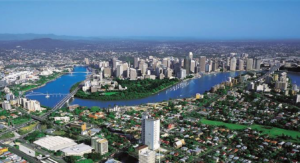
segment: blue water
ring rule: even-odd
[[[234,77],[238,75],[243,72],[224,72],[226,73],[221,73],[206,75],[200,78],[187,81],[174,86],[159,93],[145,98],[132,100],[110,101],[102,101],[83,99],[75,98],[69,102],[72,104],[78,104],[82,106],[86,106],[89,107],[94,106],[98,106],[104,108],[116,105],[121,106],[128,106],[137,105],[141,104],[148,103],[160,102],[166,100],[180,98],[185,98],[194,97],[196,93],[203,93],[206,91],[210,90],[211,87],[224,81],[228,80],[229,77]],[[73,76],[69,74],[63,76],[56,80],[51,82],[44,86],[33,91],[33,92],[50,93],[48,94],[54,93],[58,93],[65,94],[69,93],[71,86],[76,83],[85,79],[85,74],[78,74],[74,73]],[[28,96],[28,98],[33,99],[40,101],[41,105],[52,107],[62,99],[64,95],[58,96],[50,96],[50,98],[46,98],[43,94],[42,96]],[[73,72],[86,72],[86,67],[75,67]],[[29,92],[27,93],[33,93]]]

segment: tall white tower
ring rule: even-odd
[[[145,144],[148,145],[149,149],[154,150],[156,150],[160,148],[160,142],[159,144],[160,138],[160,121],[159,119],[155,119],[151,118],[152,119],[146,119],[145,122]]]

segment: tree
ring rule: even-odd
[[[100,110],[101,109],[97,106],[93,106],[90,108],[91,112],[96,113],[94,112],[99,112]]]

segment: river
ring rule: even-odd
[[[185,98],[194,97],[198,93],[203,93],[206,91],[210,90],[211,87],[224,81],[228,80],[229,77],[234,77],[238,75],[243,72],[223,72],[225,73],[220,73],[205,75],[200,78],[188,80],[171,87],[154,95],[144,98],[132,100],[106,101],[102,101],[83,99],[75,98],[70,101],[70,105],[74,104],[78,104],[81,106],[88,106],[86,107],[97,106],[104,108],[111,107],[115,105],[122,106],[130,106],[142,104],[147,103],[151,103],[160,102],[166,100],[180,98]],[[86,74],[82,73],[75,73],[78,72],[86,72],[86,67],[75,67],[72,74],[68,74],[64,75],[57,79],[48,83],[44,86],[34,90],[26,93],[27,97],[31,99],[38,100],[41,104],[45,106],[52,107],[62,99],[64,95],[62,94],[68,94],[71,87],[74,84],[85,79]],[[46,94],[49,93],[51,98],[46,98],[45,95],[34,95],[34,93],[42,93]],[[52,96],[51,94],[56,94]]]

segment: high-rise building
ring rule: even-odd
[[[108,151],[108,143],[107,139],[102,138],[102,136],[96,136],[92,138],[91,143],[91,144],[94,149],[96,153],[100,153],[100,155],[106,154]]]
[[[200,59],[199,63],[200,67],[200,72],[204,73],[206,68],[206,57],[205,56],[201,56]]]
[[[168,67],[168,58],[163,58],[162,64],[166,67]]]
[[[192,60],[193,58],[193,53],[191,52],[189,52],[189,59]]]
[[[195,72],[196,62],[193,60],[191,60],[190,69],[190,70],[193,74]]]
[[[137,73],[136,69],[132,68],[130,68],[130,80],[136,80],[137,78]]]
[[[139,58],[138,57],[134,57],[134,68],[138,68],[139,60]]]
[[[11,103],[10,105],[9,101],[3,101],[2,106],[3,109],[6,110],[11,110]]]
[[[145,123],[146,119],[149,119],[151,117],[148,112],[143,112],[142,117],[142,124],[140,125],[142,125],[141,140],[143,144],[146,144],[145,137],[146,132]]]
[[[189,75],[190,73],[190,63],[191,61],[188,56],[184,59],[184,67],[186,70],[186,74]]]
[[[149,149],[154,150],[156,150],[160,148],[160,121],[159,119],[149,118],[147,119],[145,119],[145,136],[145,145],[148,145]]]
[[[181,79],[187,78],[186,77],[186,70],[181,68],[179,72],[178,78],[179,77]]]
[[[117,67],[118,62],[117,64],[117,58],[113,57],[115,58],[112,58],[112,74],[115,75]]]
[[[231,57],[230,66],[230,71],[236,71],[236,59],[234,56],[232,59]]]
[[[254,67],[255,65],[254,69],[256,70],[260,70],[261,60],[260,58],[256,58],[254,63],[255,63]]]
[[[117,65],[116,76],[116,77],[121,78],[123,77],[123,65]]]
[[[253,59],[251,58],[249,58],[247,59],[246,70],[252,70],[253,68]]]
[[[110,77],[112,76],[112,72],[110,67],[105,67],[103,72],[104,74],[104,76],[105,78]]]
[[[226,64],[226,66],[230,66],[230,57],[227,57]]]
[[[239,68],[237,68],[241,71],[245,70],[244,69],[244,60],[240,59],[239,60]]]
[[[86,65],[89,65],[90,63],[88,58],[85,58],[84,60]]]

